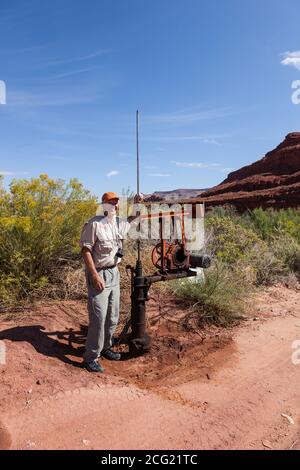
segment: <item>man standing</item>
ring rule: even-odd
[[[122,244],[131,224],[127,221],[120,222],[117,216],[119,197],[115,192],[109,192],[102,195],[102,204],[104,216],[95,216],[86,223],[81,233],[80,245],[86,268],[86,276],[88,291],[88,303],[89,323],[84,360],[85,367],[92,372],[105,372],[97,360],[101,356],[111,360],[121,360],[121,355],[111,349],[112,345],[112,340],[119,318],[120,288],[120,274],[117,266],[123,255]],[[141,198],[135,195],[135,202],[141,202]]]

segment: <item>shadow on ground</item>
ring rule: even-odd
[[[66,331],[54,331],[50,332],[40,325],[31,325],[29,326],[19,326],[4,330],[0,332],[0,340],[5,340],[27,342],[33,346],[37,352],[48,357],[53,357],[58,359],[65,363],[78,367],[82,367],[82,363],[79,363],[78,360],[70,358],[69,356],[80,359],[84,351],[84,347],[87,331],[87,327],[84,325],[80,325],[80,329],[77,331],[71,328]]]

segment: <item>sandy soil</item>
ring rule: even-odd
[[[0,365],[0,449],[249,449],[300,449],[300,365],[292,364],[293,342],[300,339],[300,293],[277,285],[256,296],[249,305],[250,313],[249,320],[231,329],[208,328],[199,332],[186,332],[175,322],[181,313],[171,300],[164,302],[163,313],[153,300],[149,306],[149,326],[153,339],[152,354],[136,359],[128,359],[115,363],[103,360],[106,374],[91,374],[80,367],[86,331],[86,309],[84,303],[66,302],[39,306],[11,320],[2,321],[0,325],[0,341],[6,345],[6,365]]]

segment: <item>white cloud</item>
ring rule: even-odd
[[[235,168],[229,167],[223,167],[225,168],[220,168],[220,171],[225,173],[229,173],[235,170]]]
[[[107,50],[99,50],[92,53],[81,56],[70,58],[49,62],[45,64],[41,64],[38,68],[43,68],[48,67],[57,66],[74,63],[88,61],[94,59],[98,57],[106,54],[110,52]]]
[[[149,176],[154,177],[169,177],[170,175],[171,174],[161,173],[153,173],[149,174]]]
[[[193,162],[189,162],[171,161],[176,167],[181,168],[190,168],[207,169],[211,170],[213,169],[219,171],[223,173],[229,172],[233,170],[233,168],[224,167],[222,164],[218,163],[213,163]]]
[[[82,104],[89,103],[97,99],[96,95],[82,93],[78,93],[74,90],[73,92],[63,93],[30,93],[18,91],[9,93],[10,100],[9,104],[10,106],[33,107],[64,106],[78,104]]]
[[[11,176],[15,174],[14,172],[6,171],[0,171],[0,176]]]
[[[284,65],[289,65],[294,67],[299,70],[300,70],[300,51],[296,51],[292,52],[287,52],[283,54],[282,53],[283,58],[281,62]]]
[[[48,156],[47,158],[53,160],[65,160],[65,157],[61,156],[51,155],[52,156]]]
[[[126,158],[128,157],[132,158],[130,157],[133,157],[133,154],[126,152],[119,152],[119,156],[122,157]]]
[[[143,120],[144,119],[154,123],[165,124],[189,124],[203,120],[207,120],[220,118],[232,115],[233,111],[228,108],[214,108],[216,109],[211,109],[194,112],[183,112],[185,111],[178,112],[144,116]]]
[[[99,69],[99,67],[95,66],[91,67],[88,67],[75,70],[55,75],[55,76],[50,77],[49,81],[62,79],[64,78],[75,75],[88,72]]]
[[[113,176],[115,176],[119,174],[119,171],[113,170],[109,172],[108,172],[106,176],[109,178]]]
[[[209,168],[209,165],[201,162],[186,162],[172,161],[173,164],[175,164],[175,166],[182,168]]]
[[[157,168],[156,166],[152,165],[144,165],[143,168],[149,170],[153,170]]]
[[[2,105],[6,104],[6,85],[4,81],[0,80],[0,104]]]
[[[157,142],[179,142],[198,141],[202,143],[207,144],[220,145],[219,139],[225,138],[229,136],[228,134],[217,134],[213,135],[189,135],[177,136],[173,136],[151,137],[143,139],[146,140]]]

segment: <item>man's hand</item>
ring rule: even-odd
[[[104,280],[100,277],[98,273],[94,273],[96,274],[93,274],[91,279],[93,284],[94,288],[101,291],[104,290],[105,286],[105,284]]]
[[[105,284],[103,279],[101,278],[96,270],[90,249],[86,247],[82,247],[82,255],[85,262],[86,267],[89,273],[89,276],[93,285],[95,289],[101,291],[105,288]]]
[[[134,204],[138,204],[143,202],[143,198],[142,194],[136,194],[134,197]]]

